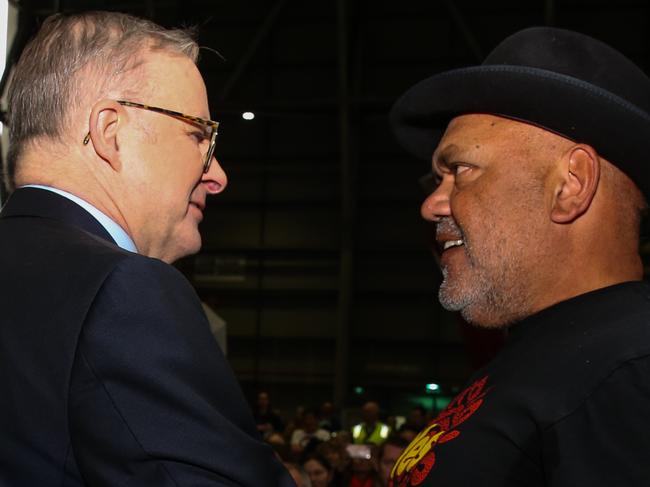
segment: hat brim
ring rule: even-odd
[[[618,167],[633,180],[648,198],[650,191],[647,149],[650,139],[650,115],[624,99],[598,87],[572,77],[541,69],[510,65],[484,65],[445,72],[422,81],[411,88],[394,104],[390,115],[391,125],[398,140],[411,154],[423,159],[430,159],[447,124],[454,116],[471,113],[489,113],[519,120],[539,126],[577,142],[590,144],[603,157]]]

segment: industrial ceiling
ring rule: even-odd
[[[430,249],[431,229],[421,221],[418,208],[425,194],[419,179],[430,170],[426,161],[417,161],[398,147],[389,130],[387,113],[397,96],[416,82],[439,71],[478,63],[503,37],[531,25],[552,25],[578,30],[611,44],[646,69],[650,45],[650,8],[647,1],[410,0],[401,2],[378,0],[187,0],[141,1],[48,1],[14,2],[35,24],[51,13],[96,9],[117,10],[144,16],[166,26],[198,25],[202,50],[200,66],[206,80],[213,119],[222,121],[217,155],[230,180],[228,189],[210,202],[202,228],[204,247],[198,255],[177,263],[197,289],[201,298],[227,321],[229,359],[247,393],[264,387],[286,406],[334,398],[342,406],[374,397],[387,408],[397,408],[423,395],[425,383],[441,383],[443,395],[459,388],[474,368],[494,353],[502,339],[498,333],[473,330],[439,307],[436,297],[440,275]],[[251,121],[241,118],[247,110],[256,116]]]

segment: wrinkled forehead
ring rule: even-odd
[[[488,139],[497,139],[508,136],[543,130],[527,123],[500,116],[489,114],[467,114],[455,117],[450,121],[438,145],[438,149],[450,143],[470,143],[473,141],[480,141]]]
[[[529,153],[539,155],[543,152],[559,150],[563,149],[574,142],[563,136],[528,122],[490,114],[468,114],[458,116],[452,119],[448,125],[433,155],[432,160],[434,167],[443,166],[458,157],[477,157],[489,150],[498,150],[505,153]]]
[[[504,118],[491,115],[479,114],[470,114],[455,117],[449,123],[433,154],[432,159],[434,169],[442,169],[459,158],[465,159],[484,152],[486,144],[493,144],[508,136],[510,121]]]

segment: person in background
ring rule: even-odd
[[[341,428],[341,423],[340,419],[335,410],[334,406],[332,402],[326,401],[321,405],[320,412],[320,427],[327,430],[331,433],[338,432]]]
[[[311,453],[304,458],[301,463],[303,468],[308,475],[311,482],[312,487],[339,487],[339,485],[334,482],[334,472],[333,468],[326,458],[318,453]]]
[[[303,405],[297,405],[295,409],[293,416],[287,423],[284,432],[284,437],[290,440],[295,430],[303,428],[303,419],[305,408]]]
[[[397,433],[399,437],[406,441],[410,443],[417,436],[420,431],[416,429],[412,426],[406,423],[402,425]]]
[[[377,453],[377,445],[369,443],[361,445],[355,444],[350,444],[346,448],[351,460],[343,484],[344,487],[376,487],[379,481],[378,476]]]
[[[426,409],[420,405],[417,405],[410,411],[406,421],[398,430],[398,436],[410,443],[426,425],[429,418]]]
[[[315,409],[308,409],[304,411],[303,420],[303,427],[295,430],[292,435],[290,442],[293,453],[298,457],[303,451],[312,449],[307,446],[314,447],[319,443],[329,440],[331,435],[328,431],[319,427],[319,423],[317,413]]]
[[[284,429],[284,424],[280,416],[272,407],[268,392],[264,391],[260,391],[257,395],[256,402],[253,414],[257,428],[261,435],[265,438],[274,433],[282,433]]]
[[[334,476],[332,484],[337,485],[343,485],[343,477],[350,462],[350,458],[347,452],[346,448],[349,443],[339,435],[317,446],[316,452],[326,458],[333,470]]]
[[[378,470],[378,485],[381,487],[387,487],[390,477],[391,472],[397,460],[410,442],[395,434],[391,434],[387,440],[378,448],[377,458]]]
[[[425,427],[428,422],[430,418],[427,413],[426,409],[422,405],[417,405],[411,409],[407,418],[406,423],[409,427],[418,432]]]
[[[284,463],[293,461],[293,455],[291,451],[289,446],[282,435],[278,433],[271,433],[265,440],[272,448],[277,458]]]
[[[362,410],[362,422],[353,426],[352,431],[353,444],[363,444],[370,443],[379,445],[387,439],[390,433],[390,427],[379,420],[380,409],[378,403],[370,401],[363,405]]]

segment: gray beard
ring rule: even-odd
[[[496,269],[484,266],[474,258],[470,248],[465,248],[470,266],[466,274],[450,278],[447,267],[442,268],[443,280],[438,293],[440,304],[449,311],[460,311],[461,316],[469,323],[490,328],[508,325],[528,315],[530,301],[520,282],[518,286],[513,281],[512,277],[521,274],[516,259],[511,255],[505,256]],[[480,317],[491,316],[490,322],[484,322]]]
[[[447,267],[442,267],[443,280],[440,286],[438,295],[440,303],[447,311],[462,311],[469,304],[474,301],[476,292],[467,292],[467,290],[459,289],[458,280],[455,285],[449,282],[449,273]]]
[[[472,322],[471,318],[472,314],[471,312],[472,304],[479,303],[487,298],[489,294],[493,294],[494,290],[492,286],[482,278],[477,279],[473,279],[471,283],[464,282],[464,279],[450,279],[448,268],[442,267],[443,281],[440,287],[438,295],[441,305],[449,311],[460,311],[463,318],[467,321]]]

